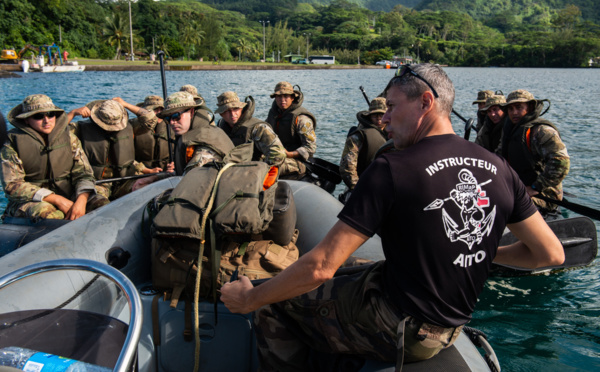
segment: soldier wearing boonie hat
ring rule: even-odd
[[[349,197],[348,193],[356,186],[360,176],[372,161],[379,148],[385,144],[387,140],[387,135],[384,131],[385,124],[382,123],[383,114],[387,111],[386,100],[382,97],[377,97],[370,102],[368,111],[361,111],[357,113],[358,126],[351,128],[348,134],[342,154],[339,169],[343,181],[346,185],[348,190],[344,194],[343,199]]]
[[[237,146],[252,141],[254,145],[253,160],[262,160],[273,166],[280,166],[286,158],[286,151],[281,142],[269,124],[252,116],[254,112],[255,105],[254,100],[251,96],[246,97],[245,102],[241,102],[237,94],[232,91],[227,91],[217,96],[217,109],[215,112],[222,117],[217,124],[228,136],[236,147]]]
[[[231,141],[223,131],[214,125],[214,117],[211,111],[197,100],[194,96],[185,90],[181,90],[172,94],[166,99],[163,111],[158,116],[164,119],[175,134],[174,167],[176,175],[182,175],[191,169],[198,167],[213,161],[221,161],[225,155],[234,147]]]
[[[562,201],[563,193],[562,182],[569,172],[570,164],[570,158],[565,145],[562,141],[557,127],[549,121],[541,118],[549,108],[544,111],[544,102],[550,102],[546,100],[536,100],[533,94],[523,89],[512,91],[508,96],[505,103],[501,104],[509,116],[504,127],[501,148],[502,155],[516,172],[525,185],[530,196],[540,193],[546,197]],[[533,197],[533,201],[544,217],[558,215],[558,206]]]
[[[114,98],[127,109],[137,116],[129,120],[134,132],[135,160],[142,163],[148,168],[158,168],[161,170],[166,170],[169,162],[169,134],[172,139],[175,134],[167,133],[168,127],[161,118],[156,117],[164,109],[164,101],[162,97],[155,95],[150,95],[145,97],[144,101],[133,106],[119,98]]]
[[[49,96],[37,94],[27,97],[9,112],[8,119],[15,127],[7,133],[8,139],[0,152],[1,175],[5,194],[9,201],[4,213],[8,216],[49,219],[76,219],[88,212],[108,203],[108,199],[96,194],[94,179],[89,162],[83,154],[80,142],[74,134],[69,131],[69,119],[72,115],[63,115],[64,111],[54,105]]]
[[[280,177],[283,179],[302,179],[307,173],[307,169],[304,163],[306,161],[315,154],[317,148],[315,131],[317,122],[316,118],[312,113],[302,106],[304,97],[299,85],[296,90],[288,81],[283,81],[276,84],[274,92],[269,96],[274,99],[266,120],[271,127],[280,139],[286,151],[286,158],[280,169]]]
[[[477,95],[477,99],[471,104],[477,104],[478,106],[478,110],[479,110],[485,105],[485,101],[494,94],[494,92],[490,90],[482,90],[484,91],[479,91]],[[477,122],[475,129],[477,131],[481,130],[480,129],[483,125],[483,121],[478,114],[477,119],[478,117]]]
[[[186,84],[181,87],[180,90],[181,91],[187,92],[191,94],[196,102],[199,104],[203,104],[206,102],[205,101],[202,96],[198,93],[198,91],[196,87],[190,84]]]
[[[488,150],[495,153],[499,153],[500,149],[499,149],[502,133],[503,124],[505,117],[505,112],[501,107],[506,101],[505,95],[493,95],[488,97],[483,106],[478,113],[478,118],[482,120],[482,127],[478,130],[475,142]]]
[[[107,179],[159,172],[160,168],[149,169],[135,159],[135,150],[133,129],[129,122],[128,114],[122,102],[133,110],[141,110],[141,108],[127,103],[118,97],[111,100],[97,100],[89,102],[85,107],[89,109],[89,118],[75,123],[75,132],[81,141],[82,145],[91,165],[96,179]],[[132,191],[132,186],[135,181],[118,181],[110,183],[104,183],[98,186],[102,194],[112,200],[116,199]],[[84,118],[88,114],[83,114]]]

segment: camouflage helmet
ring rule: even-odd
[[[488,110],[493,106],[503,106],[504,103],[506,103],[506,98],[502,95],[494,95],[490,97],[485,101],[485,106],[478,111],[483,112],[484,112]]]
[[[494,92],[490,90],[482,90],[484,91],[479,91],[477,95],[477,100],[473,101],[473,103],[471,104],[485,103],[487,99],[488,98],[494,95]]]
[[[86,106],[94,105],[90,108],[91,112],[91,118],[99,127],[107,131],[119,131],[125,129],[128,123],[129,118],[126,110],[119,102],[112,100],[98,100],[90,103]]]
[[[217,97],[217,105],[218,107],[215,113],[221,114],[231,109],[236,108],[243,108],[246,106],[246,102],[241,102],[238,96],[234,91],[228,91],[223,93]]]
[[[270,96],[272,98],[279,95],[294,95],[296,98],[298,95],[298,93],[294,91],[292,84],[286,81],[283,81],[276,84],[274,91]]]
[[[159,96],[155,95],[152,95],[145,97],[144,101],[140,103],[136,104],[136,106],[141,107],[148,110],[153,110],[159,108],[164,108],[164,99]]]
[[[502,106],[507,106],[511,104],[523,102],[527,103],[528,102],[536,101],[536,100],[533,94],[525,90],[521,89],[512,92],[508,95],[506,101]]]
[[[378,97],[374,99],[370,102],[369,109],[369,115],[377,113],[385,114],[387,110],[386,101],[386,99],[382,97]]]
[[[157,115],[159,118],[163,118],[172,114],[179,111],[183,111],[191,108],[195,108],[201,106],[201,105],[196,102],[193,95],[185,91],[180,91],[174,93],[169,96],[165,102],[164,109]]]
[[[190,93],[194,98],[194,100],[204,100],[202,96],[199,94],[197,89],[195,86],[188,84],[186,84],[180,88],[180,91]]]
[[[41,112],[60,112],[61,114],[65,111],[59,108],[53,104],[52,100],[48,96],[41,94],[33,94],[35,95],[30,95],[25,98],[22,103],[15,107],[11,110],[8,116],[13,117],[17,119],[24,119]]]

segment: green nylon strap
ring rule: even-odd
[[[245,254],[246,250],[247,247],[249,243],[248,242],[244,242],[239,248],[237,255],[241,257],[242,256]]]
[[[224,202],[220,205],[210,214],[210,218],[214,218],[220,211],[226,207],[228,203],[235,199],[246,198],[259,198],[259,195],[255,193],[244,193],[243,191],[239,190],[231,196]]]

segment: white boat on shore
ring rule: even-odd
[[[31,63],[30,65],[28,61],[24,60],[21,65],[24,73],[33,72],[41,72],[45,73],[60,72],[82,72],[85,70],[85,66],[79,65],[77,61],[70,62],[66,62],[60,65],[49,65],[42,63],[38,60],[38,63]]]

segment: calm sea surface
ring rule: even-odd
[[[505,371],[600,371],[600,329],[598,319],[600,315],[600,270],[597,260],[588,267],[555,274],[514,278],[490,278],[478,304],[470,325],[487,333]],[[600,152],[597,145],[600,140],[600,69],[518,69],[484,68],[445,68],[456,87],[455,111],[467,118],[475,116],[474,101],[477,91],[485,89],[501,90],[506,94],[516,89],[527,89],[537,97],[551,99],[552,107],[544,117],[558,125],[571,157],[571,171],[564,183],[566,191],[573,194],[570,201],[600,209],[600,194],[597,186],[600,175]],[[272,101],[268,96],[277,82],[284,80],[300,85],[305,95],[304,105],[317,116],[318,156],[338,164],[348,129],[355,124],[355,113],[368,107],[358,87],[363,86],[371,99],[380,94],[394,70],[372,70],[260,71],[222,71],[166,72],[168,93],[173,93],[186,83],[196,85],[210,108],[215,109],[217,95],[228,90],[236,91],[240,97],[251,95],[256,99],[255,116],[265,119]],[[19,79],[0,79],[0,110],[5,115],[27,95],[41,93],[49,95],[58,106],[68,111],[81,106],[92,100],[119,96],[131,103],[140,103],[147,94],[162,95],[160,72],[86,72],[78,74],[29,74]],[[454,129],[463,136],[464,122],[453,116]],[[0,212],[7,202],[0,189]]]

